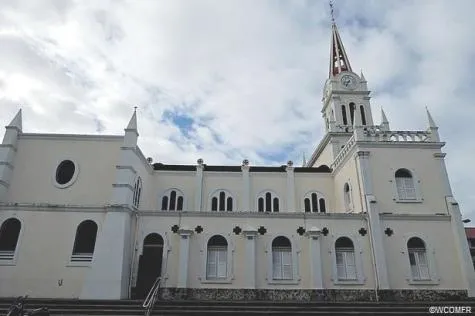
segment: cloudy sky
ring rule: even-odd
[[[104,0],[84,1],[62,0],[0,0],[0,123],[7,124],[19,108],[23,108],[25,132],[121,134],[136,104],[138,108],[140,145],[145,155],[153,158],[155,162],[193,164],[201,157],[208,164],[240,164],[245,157],[255,165],[281,165],[290,159],[300,163],[304,152],[308,158],[324,134],[321,107],[322,87],[328,74],[330,29],[328,1],[306,0],[199,0],[168,1],[154,0]],[[475,25],[473,0],[357,0],[335,0],[336,19],[354,71],[362,69],[373,93],[372,105],[377,124],[381,105],[385,109],[392,129],[426,130],[427,126],[424,107],[428,106],[440,128],[441,138],[448,143],[444,149],[453,189],[465,216],[475,221],[475,166],[470,163],[475,156],[475,142],[468,131],[475,121]]]

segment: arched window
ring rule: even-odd
[[[397,191],[400,200],[416,200],[416,193],[414,180],[412,175],[410,171],[406,169],[398,169],[395,174]]]
[[[355,252],[353,243],[350,238],[346,237],[341,237],[336,240],[335,245],[336,264],[337,270],[337,276],[338,280],[357,280],[356,272]]]
[[[355,109],[355,105],[354,103],[351,103],[349,104],[350,112],[351,123],[353,126],[354,122]]]
[[[72,254],[71,261],[84,262],[88,262],[92,261],[96,240],[97,232],[98,228],[96,223],[91,220],[85,220],[79,224],[76,233],[73,250]]]
[[[274,239],[272,243],[272,258],[273,280],[293,280],[292,271],[292,252],[291,243],[289,239],[283,236],[279,236]]]
[[[233,199],[229,192],[222,190],[214,192],[214,193],[211,197],[211,211],[233,211]]]
[[[258,212],[279,212],[280,205],[279,204],[279,199],[274,193],[270,192],[264,192],[266,193],[261,193],[258,197]]]
[[[215,235],[209,239],[207,246],[207,252],[206,275],[206,279],[211,280],[226,279],[227,275],[227,260],[228,256],[227,251],[228,245],[227,241],[224,237],[219,235]]]
[[[18,219],[14,218],[9,218],[3,222],[0,228],[0,262],[3,260],[13,260],[18,242],[21,229],[21,223]]]
[[[182,192],[176,189],[173,189],[168,191],[162,196],[161,205],[161,210],[166,211],[182,211],[183,207],[184,197]]]
[[[407,244],[409,259],[411,270],[412,278],[415,280],[430,280],[429,267],[427,257],[425,244],[422,239],[417,237],[413,237],[408,240]]]
[[[366,119],[365,114],[364,107],[362,104],[360,107],[360,111],[361,115],[362,125],[366,125]]]
[[[139,207],[141,195],[142,187],[142,181],[140,177],[138,177],[136,181],[134,186],[133,197],[133,205],[137,208]]]
[[[345,210],[348,211],[352,210],[351,195],[350,187],[348,183],[345,183],[343,191],[344,195]]]
[[[314,192],[310,192],[305,195],[304,200],[304,209],[306,213],[312,212],[316,213],[319,212],[326,213],[325,200],[320,194],[321,193]]]
[[[341,106],[342,110],[342,114],[343,124],[346,125],[348,124],[347,118],[346,109],[345,105],[343,105]]]

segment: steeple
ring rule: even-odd
[[[332,23],[332,34],[330,54],[330,61],[329,78],[338,74],[344,71],[352,71],[352,69],[341,39],[336,24],[332,18],[333,22]]]
[[[438,131],[438,127],[435,122],[430,113],[427,107],[426,106],[426,111],[428,119],[429,126],[428,131],[430,131],[431,135],[431,140],[435,142],[440,142],[440,137]]]
[[[137,118],[136,111],[137,107],[134,107],[134,112],[126,128],[125,127],[124,144],[125,146],[134,147],[137,145],[137,140],[139,135],[137,127]]]
[[[385,131],[389,131],[390,129],[388,120],[382,107],[381,108],[381,128]]]

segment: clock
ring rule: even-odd
[[[344,87],[348,89],[355,89],[357,84],[357,82],[354,76],[349,75],[345,75],[341,77],[341,83],[343,86]]]

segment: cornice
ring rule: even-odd
[[[126,205],[115,205],[111,204],[101,205],[75,205],[61,204],[39,203],[0,203],[0,211],[14,211],[37,212],[84,212],[93,213],[116,212],[134,212],[134,209]]]
[[[451,216],[447,214],[441,214],[443,213],[437,214],[398,214],[380,213],[380,218],[383,220],[391,220],[414,221],[449,221],[451,220]]]
[[[334,219],[349,220],[363,220],[366,218],[366,214],[342,213],[324,213],[310,214],[303,212],[286,212],[272,213],[250,212],[238,212],[240,211],[231,212],[201,211],[203,212],[195,211],[158,211],[142,210],[137,213],[141,216],[171,217],[203,217],[207,218],[211,217],[216,218],[220,217],[231,218],[266,218],[268,219],[273,218],[296,219],[309,219],[330,220]]]
[[[35,133],[23,133],[19,135],[19,139],[28,139],[59,140],[67,140],[88,141],[92,140],[99,141],[123,141],[124,136],[118,135],[96,135],[74,134],[57,134]]]

